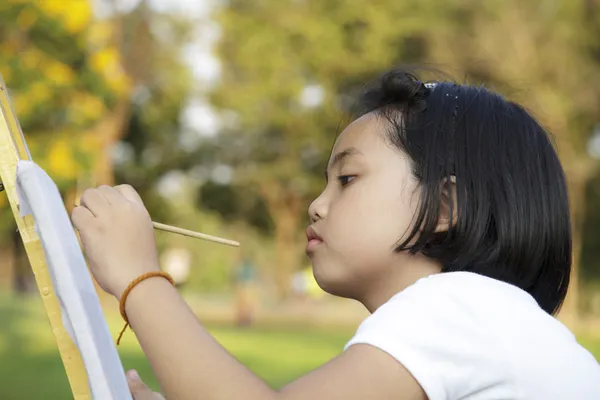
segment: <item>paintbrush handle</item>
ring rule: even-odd
[[[236,247],[240,246],[239,242],[210,235],[204,234],[205,233],[196,232],[176,227],[156,222],[153,223],[154,228],[160,230],[183,235],[204,240]]]

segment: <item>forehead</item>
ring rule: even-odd
[[[355,148],[364,154],[380,152],[385,150],[389,151],[391,147],[389,141],[386,137],[387,128],[389,128],[384,120],[378,117],[373,113],[369,113],[352,122],[346,128],[339,136],[336,141],[332,150],[332,156],[339,152],[343,151],[349,148]]]

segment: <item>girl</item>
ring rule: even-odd
[[[79,231],[91,269],[101,287],[121,300],[128,319],[153,368],[167,398],[224,400],[359,399],[448,400],[465,399],[600,400],[600,367],[592,355],[578,344],[572,333],[552,316],[559,309],[568,288],[571,265],[571,239],[568,197],[563,170],[545,131],[523,108],[484,88],[444,82],[424,84],[415,75],[395,70],[384,74],[360,96],[358,117],[337,137],[327,168],[325,189],[309,208],[311,224],[307,231],[307,250],[318,285],[331,294],[359,300],[371,313],[339,356],[313,372],[275,392],[232,357],[205,330],[168,280],[160,276],[134,282],[159,268],[151,220],[138,194],[130,186],[102,187],[86,191],[71,217]],[[132,372],[131,389],[137,400],[155,398]]]

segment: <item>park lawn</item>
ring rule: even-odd
[[[0,295],[0,400],[68,399],[72,397],[60,359],[40,300],[36,298],[24,299]],[[208,328],[223,345],[244,364],[274,387],[280,387],[320,365],[340,353],[352,333],[346,328],[339,331],[289,327],[256,327],[243,329],[227,326],[208,325]],[[126,369],[137,369],[152,388],[158,388],[150,367],[142,353],[132,332],[128,331],[118,348],[121,358]],[[580,338],[581,343],[589,349],[600,359],[600,338],[588,338]],[[110,314],[108,319],[110,330],[116,335],[123,324],[118,315]]]
[[[65,373],[41,302],[38,298],[24,299],[0,295],[0,400],[72,399]],[[353,332],[346,328],[339,332],[315,329],[298,329],[294,327],[263,327],[241,328],[219,325],[209,325],[208,328],[223,345],[244,364],[274,387],[280,387],[331,359],[341,352]],[[158,389],[158,385],[133,333],[128,329],[118,349],[125,368],[138,370],[145,381],[154,389]],[[122,325],[122,321],[118,315],[108,315],[109,329],[116,337]]]

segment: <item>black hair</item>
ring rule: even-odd
[[[414,175],[419,182],[420,204],[410,234],[393,250],[420,253],[441,263],[443,272],[468,271],[510,283],[530,293],[546,313],[555,314],[560,308],[566,295],[570,277],[572,249],[570,213],[565,175],[557,155],[546,131],[524,108],[481,86],[464,85],[448,81],[424,83],[412,73],[402,70],[391,70],[369,85],[359,98],[357,117],[373,112],[386,119],[390,128],[388,133],[390,141],[410,158]],[[457,210],[453,210],[450,201],[450,216],[456,221],[447,232],[436,232],[444,192],[455,179]]]

